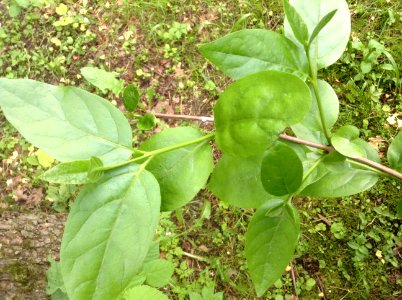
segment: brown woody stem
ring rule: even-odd
[[[377,163],[366,158],[354,158],[348,157],[348,159],[358,162],[365,165],[402,180],[402,173],[378,163]],[[308,141],[295,137],[284,134],[280,134],[280,139],[303,145],[322,150],[328,153],[336,150],[331,146],[321,144]],[[194,116],[180,115],[168,114],[154,113],[155,117],[165,118],[184,119],[191,120],[195,120],[203,122],[213,122],[215,118],[204,116]]]

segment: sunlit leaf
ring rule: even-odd
[[[107,89],[108,90],[112,91],[115,95],[119,95],[123,90],[123,81],[116,78],[117,74],[118,73],[110,72],[97,68],[93,67],[85,67],[80,69],[81,73],[85,79],[105,93]]]
[[[296,74],[304,78],[308,72],[307,61],[304,54],[289,40],[282,35],[273,31],[258,29],[251,29],[234,32],[210,43],[201,45],[199,49],[202,55],[209,60],[218,68],[225,73],[233,78],[238,79],[254,73],[266,70],[277,70]]]
[[[350,13],[346,0],[334,0],[330,1],[324,0],[290,0],[290,4],[296,9],[306,24],[309,32],[313,32],[323,18],[335,10],[337,10],[335,14],[326,25],[318,34],[311,44],[310,56],[312,60],[317,62],[319,69],[330,65],[337,61],[345,50],[351,31]],[[301,49],[305,47],[296,40],[289,22],[285,19],[284,28],[286,36],[297,44],[299,44]]]
[[[124,300],[168,300],[168,297],[161,292],[157,289],[149,286],[143,285],[139,285],[141,286],[137,286],[130,289],[126,292],[125,293],[123,297]]]
[[[140,270],[151,245],[153,236],[158,223],[160,207],[160,193],[158,184],[155,178],[141,166],[134,164],[107,172],[96,184],[89,184],[82,190],[72,206],[67,222],[62,241],[60,258],[62,273],[66,289],[70,299],[84,300],[89,299],[117,299],[118,295],[129,285],[132,279]]]
[[[16,129],[31,143],[59,161],[64,162],[89,159],[94,156],[99,157],[106,165],[121,162],[128,159],[131,154],[132,135],[130,125],[122,113],[110,103],[104,99],[80,89],[72,87],[59,87],[31,80],[19,79],[0,79],[0,106],[5,116]]]
[[[387,158],[391,167],[395,169],[400,172],[402,172],[402,132],[399,132],[398,134],[392,142],[389,147],[387,153]]]

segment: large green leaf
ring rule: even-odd
[[[250,29],[248,30],[243,30],[232,33],[208,44],[201,45],[199,49],[202,55],[209,60],[222,71],[233,78],[238,79],[257,72],[267,70],[277,70],[296,74],[304,78],[308,72],[307,63],[305,56],[302,52],[298,50],[294,43],[278,33],[266,30],[258,29]]]
[[[309,177],[308,185],[301,193],[300,195],[316,197],[340,197],[352,195],[368,189],[374,185],[378,181],[378,176],[375,172],[361,168],[353,164],[340,154],[336,152],[333,152],[325,157],[323,161],[318,166],[314,176]],[[368,157],[373,160],[371,156]]]
[[[162,154],[155,156],[145,168],[154,174],[160,184],[162,200],[162,210],[174,210],[184,205],[193,199],[196,194],[204,187],[213,168],[213,163],[212,150],[208,140],[200,143],[191,145]],[[199,130],[189,127],[177,127],[175,128],[167,129],[153,136],[141,145],[140,149],[146,151],[151,151],[190,141],[204,136]]]
[[[262,183],[266,191],[271,194],[277,196],[282,196],[295,193],[302,183],[303,173],[303,164],[294,150],[285,144],[280,143],[268,149],[262,161],[261,172],[261,177]]]
[[[119,74],[113,72],[109,72],[98,68],[92,67],[85,67],[80,69],[81,73],[85,79],[98,88],[103,92],[106,92],[106,90],[112,91],[115,95],[119,95],[123,90],[123,82],[115,77]]]
[[[224,154],[215,167],[208,186],[209,190],[214,194],[222,201],[235,206],[245,208],[258,208],[269,199],[273,197],[264,190],[261,181],[261,169],[262,155],[243,158]]]
[[[291,127],[296,136],[300,138],[319,143],[328,144],[328,142],[325,136],[321,121],[320,114],[316,98],[312,87],[310,87],[311,93],[313,98],[312,105],[309,112],[301,122]],[[333,88],[326,82],[322,80],[318,80],[318,91],[321,99],[327,127],[329,131],[337,120],[339,113],[339,100]]]
[[[105,165],[108,165],[127,160],[131,154],[132,135],[130,125],[121,112],[106,100],[80,89],[72,87],[59,87],[31,80],[20,79],[16,80],[6,79],[0,79],[0,105],[6,117],[29,142],[42,149],[51,156],[62,162],[89,159],[94,156],[99,157]]]
[[[225,153],[245,157],[261,154],[276,140],[281,132],[288,126],[300,122],[308,112],[311,104],[311,94],[306,84],[300,79],[294,75],[278,71],[264,71],[243,78],[230,85],[221,95],[214,109],[216,132],[216,141],[220,149]]]
[[[359,137],[360,132],[358,128],[354,126],[350,125],[345,125],[336,130],[331,139],[331,142],[334,148],[340,153],[345,156],[354,158],[361,157],[365,157],[365,152],[360,145],[360,141],[363,141]]]
[[[290,0],[290,2],[300,15],[306,24],[309,32],[313,32],[316,27],[324,17],[334,10],[337,10],[335,14],[326,25],[319,33],[311,45],[310,56],[314,62],[315,58],[319,68],[323,68],[332,64],[338,60],[344,51],[348,42],[351,29],[350,14],[346,0],[334,0],[330,1],[326,0],[305,0],[301,1],[295,0]],[[303,48],[303,45],[299,43],[293,32],[289,22],[285,19],[284,27],[285,31],[285,35]]]
[[[80,193],[73,205],[67,221],[61,247],[61,268],[66,289],[70,299],[115,299],[130,283],[133,277],[140,271],[151,244],[158,222],[160,207],[160,193],[158,184],[155,178],[141,166],[134,164],[107,172],[102,179],[95,184],[88,184]]]
[[[123,300],[168,300],[168,297],[161,292],[157,289],[149,286],[144,285],[140,285],[132,288],[125,292],[123,296]]]
[[[402,172],[402,132],[399,132],[398,134],[392,142],[389,147],[387,153],[387,158],[391,167],[395,169],[400,172]]]
[[[245,250],[248,268],[258,296],[262,296],[266,290],[278,280],[284,272],[292,257],[296,246],[300,230],[299,220],[297,211],[293,206],[282,204],[282,207],[278,207],[278,201],[270,201],[257,210],[250,223],[247,231],[246,238]],[[275,211],[271,210],[271,205],[275,205]]]

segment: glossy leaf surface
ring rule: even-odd
[[[105,165],[121,162],[128,159],[131,154],[132,135],[130,125],[122,113],[110,103],[104,99],[80,89],[72,87],[59,87],[31,80],[20,79],[16,80],[6,79],[0,79],[0,105],[6,117],[10,122],[30,143],[43,150],[56,159],[63,162],[89,159],[94,156],[99,157]]]
[[[280,133],[288,126],[300,122],[308,112],[311,104],[311,94],[306,84],[300,79],[292,74],[276,71],[263,71],[243,78],[230,85],[221,95],[214,109],[216,132],[216,141],[219,147],[224,153],[246,157],[262,154],[273,142],[277,140]]]
[[[312,87],[310,87],[311,93],[313,98],[311,107],[309,112],[301,122],[291,127],[296,136],[303,139],[314,142],[325,144],[329,142],[326,138],[322,126],[320,115],[316,98]],[[339,100],[333,88],[326,82],[322,80],[318,80],[318,90],[322,103],[327,127],[329,131],[337,121],[339,113]]]
[[[61,268],[66,289],[70,299],[115,299],[130,283],[134,275],[138,273],[147,254],[158,222],[160,207],[160,195],[158,183],[154,177],[141,166],[132,164],[106,173],[102,179],[95,184],[88,184],[80,193],[73,205],[67,221],[61,248]]]
[[[262,161],[261,172],[261,179],[263,186],[268,193],[277,196],[282,196],[294,193],[300,187],[303,176],[303,164],[294,150],[284,144],[280,143],[268,149]]]
[[[239,79],[248,75],[265,70],[277,70],[296,74],[304,78],[308,72],[307,61],[304,54],[301,54],[296,45],[282,35],[272,31],[257,29],[251,29],[234,32],[210,43],[201,45],[199,49],[202,55],[222,71],[235,79]]]
[[[80,160],[82,161],[77,161],[62,163],[48,170],[40,176],[41,179],[52,183],[69,184],[79,184],[86,183],[88,180],[87,175],[88,177],[89,164],[90,166],[89,160]]]
[[[273,197],[265,191],[261,182],[261,171],[262,155],[243,158],[224,154],[215,167],[208,186],[209,190],[220,199],[220,200],[232,205],[243,208],[258,208],[269,199]]]
[[[290,4],[296,9],[303,19],[307,26],[309,32],[313,32],[322,19],[327,15],[334,10],[337,10],[335,14],[323,29],[318,34],[314,41],[312,41],[310,55],[311,59],[317,61],[318,67],[319,69],[330,65],[337,61],[345,50],[349,37],[351,31],[350,14],[346,0],[335,0],[331,1],[323,0],[305,0],[301,1],[295,0],[290,0]],[[285,19],[284,27],[285,31],[285,35],[296,43],[298,43],[297,39],[294,35],[291,27],[288,21]],[[301,49],[304,46],[299,43]]]
[[[249,272],[258,296],[262,296],[265,292],[284,272],[293,255],[297,242],[300,230],[299,218],[296,209],[292,206],[284,205],[278,214],[270,215],[266,215],[271,205],[271,201],[257,210],[250,223],[246,235],[246,239],[245,250]],[[277,205],[275,201],[272,202]]]
[[[354,126],[350,125],[345,125],[338,129],[333,135],[331,139],[332,146],[340,153],[345,156],[354,158],[359,157],[365,157],[365,152],[360,146],[359,129]]]
[[[402,172],[402,132],[399,132],[398,134],[392,142],[389,147],[387,153],[387,158],[391,167],[395,169],[400,172]]]
[[[174,210],[184,205],[193,199],[196,194],[204,187],[213,168],[212,148],[207,140],[200,143],[191,145],[172,151],[161,154],[153,158],[147,166],[147,168],[157,179],[160,185],[162,200],[162,210]],[[154,135],[147,141],[142,144],[140,149],[146,151],[150,151],[190,141],[204,136],[199,130],[189,127],[178,127],[164,130],[160,133]]]
[[[354,166],[351,162],[347,161],[345,157],[336,152],[330,153],[332,154],[327,155],[317,168],[316,174],[310,178],[310,183],[300,194],[305,196],[318,197],[340,197],[352,195],[368,189],[376,183],[378,179],[378,175],[371,171],[359,168],[358,166]]]
[[[105,91],[108,90],[112,91],[115,95],[119,95],[123,89],[123,82],[116,78],[117,74],[118,73],[105,71],[105,70],[93,67],[85,67],[80,69],[81,73],[85,79],[98,88],[103,92],[107,92]]]
[[[171,262],[166,260],[160,259],[156,259],[158,260],[153,260],[148,262],[144,264],[143,272],[146,277],[146,283],[151,286],[156,287],[161,287],[168,284],[174,271],[175,265]]]

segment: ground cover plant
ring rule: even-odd
[[[101,157],[101,161],[98,160],[100,159],[87,157],[84,158],[88,158],[88,160],[71,163],[67,163],[67,165],[60,165],[58,168],[57,166],[45,176],[48,179],[55,181],[60,181],[58,182],[65,180],[69,181],[71,183],[80,183],[84,182],[91,181],[97,182],[97,180],[101,180],[103,184],[102,179],[99,179],[100,177],[104,176],[103,172],[106,171],[106,176],[104,179],[105,181],[106,182],[113,179],[110,177],[106,177],[108,176],[107,174],[112,174],[113,171],[110,171],[111,166],[109,165],[103,166],[104,163],[109,164],[115,160],[116,159],[117,164],[120,165],[120,162],[118,158],[114,158],[124,154],[126,156],[127,156],[132,152],[122,149],[125,147],[122,147],[114,145],[107,145],[110,147],[103,150],[105,150],[107,155],[104,158],[101,154],[99,156],[97,152],[96,155]],[[181,145],[168,145],[166,148],[166,145],[162,145],[162,150],[158,149],[160,146],[158,148],[154,148],[153,142],[155,144],[165,144],[164,139],[169,141],[170,142],[171,142],[175,139],[172,137],[183,136],[192,136],[195,138],[194,143],[200,142],[202,148],[207,148],[202,146],[207,146],[207,141],[213,136],[206,136],[202,137],[195,133],[197,129],[183,128],[178,128],[177,127],[176,132],[181,131],[181,135],[174,133],[172,133],[174,129],[170,130],[171,133],[169,134],[169,130],[156,135],[155,134],[155,138],[151,138],[148,142],[143,143],[137,150],[131,150],[135,152],[134,158],[132,158],[132,162],[140,162],[145,159],[151,158],[153,159],[148,162],[146,160],[145,164],[151,165],[154,161],[158,159],[158,155],[161,157],[166,154],[170,153],[169,151],[173,150],[178,147],[181,146],[185,147],[188,144],[192,142],[186,141]],[[215,170],[211,180],[210,189],[214,192],[221,198],[225,198],[228,191],[223,191],[223,192],[216,189],[221,189],[226,186],[219,183],[219,181],[222,181],[222,172],[225,173],[229,168],[229,171],[231,166],[230,161],[230,156],[231,154],[233,160],[233,155],[234,154],[236,155],[239,154],[243,156],[248,156],[247,151],[252,148],[252,151],[258,151],[256,150],[262,151],[257,147],[265,148],[263,150],[269,146],[263,142],[262,141],[263,147],[260,146],[258,142],[255,147],[249,147],[249,149],[247,149],[248,145],[247,143],[241,144],[246,146],[246,150],[236,147],[234,147],[230,146],[230,143],[228,143],[228,139],[225,140],[226,135],[225,133],[225,129],[219,129],[219,122],[219,118],[223,116],[221,115],[223,114],[219,115],[219,106],[217,106],[215,113],[217,131],[216,133],[218,145],[224,153],[223,157],[218,164],[218,166]],[[230,103],[230,101],[235,101],[231,99],[234,99],[235,97],[231,95],[237,93],[236,89],[247,90],[245,87],[249,86],[250,81],[251,82],[259,82],[255,79],[259,79],[259,81],[266,84],[272,90],[278,89],[278,86],[282,87],[282,84],[278,83],[271,83],[276,81],[272,78],[276,78],[275,77],[281,78],[287,82],[289,81],[293,81],[295,83],[294,86],[299,86],[302,91],[301,93],[303,97],[299,97],[304,99],[300,100],[300,101],[304,101],[309,99],[309,95],[310,93],[303,83],[300,84],[301,80],[300,80],[296,77],[292,75],[285,74],[281,72],[275,71],[266,71],[263,73],[259,73],[255,75],[248,75],[251,76],[247,78],[244,78],[249,80],[248,82],[244,81],[241,79],[227,88],[218,101],[218,105],[221,103]],[[303,147],[289,148],[289,144],[283,145],[285,144],[278,144],[278,145],[271,148],[272,152],[271,154],[269,151],[264,159],[263,164],[264,165],[268,168],[272,168],[272,165],[275,169],[275,164],[272,164],[279,161],[282,156],[281,151],[288,154],[289,156],[295,163],[288,166],[289,170],[294,170],[290,168],[296,167],[299,167],[299,171],[301,169],[300,168],[299,158],[297,154],[302,155],[304,159],[307,157],[306,153],[303,154],[303,152],[309,153],[314,151],[307,150]],[[271,216],[265,216],[265,214],[257,211],[257,213],[253,219],[252,218],[251,224],[253,224],[253,220],[257,219],[258,222],[258,217],[261,219],[270,221],[271,222],[276,219],[280,221],[280,224],[282,219],[285,219],[285,223],[287,222],[292,225],[292,222],[298,222],[296,221],[298,220],[294,217],[295,213],[289,213],[286,209],[282,210],[282,206],[285,207],[282,200],[281,199],[277,199],[277,201],[273,201],[270,203],[275,205],[274,209],[268,208],[265,209],[273,214],[271,215],[272,219],[268,218]],[[355,159],[361,155],[361,149],[359,146],[363,145],[359,139],[358,140],[358,135],[356,135],[356,130],[353,128],[348,127],[348,128],[341,130],[335,132],[339,134],[338,135],[338,142],[333,141],[333,144],[338,144],[338,146],[334,145],[333,146],[340,148],[336,150],[340,151],[339,152],[343,151],[347,151],[343,154],[348,153],[346,154],[350,155],[350,148],[344,149],[344,142],[342,139],[345,139],[345,132],[346,130],[346,134],[347,145],[351,144],[351,148],[353,148],[352,150],[358,151],[358,155],[352,155],[357,157],[351,157]],[[279,185],[283,182],[282,181],[285,176],[280,177],[279,180],[275,181],[275,177],[274,179],[268,177],[266,181],[268,183],[263,185],[263,187],[273,194],[279,197],[282,197],[284,192],[283,186]],[[64,90],[63,94],[64,93],[68,95],[68,93],[72,92],[77,93],[80,95],[85,95],[82,97],[91,97],[95,99],[94,96],[90,96],[86,93],[82,91],[79,91],[75,89],[61,88],[50,87],[50,86],[37,83],[27,82],[29,81],[18,81],[24,86],[31,85],[31,83],[34,87],[36,84],[40,86],[41,88],[45,87],[53,91],[57,94],[59,91]],[[266,276],[263,276],[259,283],[259,279],[254,276],[257,276],[259,276],[257,271],[257,274],[258,275],[255,275],[256,273],[252,274],[251,276],[257,286],[257,292],[259,289],[259,293],[261,293],[261,290],[265,290],[269,285],[275,281],[271,278],[266,279]],[[176,199],[178,198],[170,196],[173,194],[173,195],[177,194],[177,190],[170,194],[170,191],[167,191],[165,195],[165,199],[168,199],[163,202],[165,206],[164,209],[171,209],[176,208],[174,202],[178,200]],[[371,185],[375,180],[377,176],[373,173],[369,172],[365,172],[360,169],[357,169],[357,173],[359,174],[363,173],[368,176],[365,179],[363,175],[363,182],[368,180],[366,179],[369,178],[371,179],[360,187],[357,188],[360,189],[364,189]],[[295,183],[292,187],[292,183],[288,184],[289,183],[285,183],[285,192],[292,193],[296,192],[300,187],[300,172],[296,171],[296,181],[296,185]],[[293,253],[289,253],[287,258],[285,257],[286,262],[276,260],[275,263],[278,262],[281,264],[276,268],[280,271],[277,271],[276,278],[277,277],[279,277],[285,268],[290,258],[289,256]],[[342,238],[342,224],[340,223],[336,223],[331,226],[331,232],[333,231],[335,236],[341,238]],[[127,124],[123,126],[118,127],[121,128],[126,129],[125,132],[122,132],[121,136],[126,136],[126,145],[123,146],[131,147],[128,144],[131,143],[132,138],[131,137],[127,138],[128,127]],[[188,195],[184,195],[187,193],[182,193],[184,198],[183,203],[176,204],[176,205],[183,204],[188,201],[193,197],[196,192],[197,191],[191,191],[190,193],[189,191],[190,196]],[[212,52],[213,53],[215,51],[211,51],[209,47],[215,47],[214,43],[212,43],[212,44],[201,47],[201,51],[204,51],[204,53],[209,59],[208,55],[208,51]],[[255,161],[254,160],[261,160],[261,158],[254,158],[252,162],[247,159],[242,158],[239,163],[245,161],[245,167],[247,168],[249,164],[256,165]],[[208,172],[207,174],[199,174],[200,177],[203,177],[200,184],[195,184],[193,185],[199,188],[203,186],[206,180],[206,178],[204,178],[209,176]],[[331,171],[337,170],[339,169],[337,165],[338,161],[336,157],[334,160],[329,161],[329,164],[331,164]],[[325,132],[323,136],[319,134],[318,133],[318,138],[316,137],[312,137],[314,138],[312,139],[317,138],[317,142],[327,144],[328,140],[326,140],[325,134]],[[154,173],[162,172],[163,174],[163,170],[159,170],[158,167],[159,166],[169,160],[162,160],[162,162],[158,160],[155,164],[157,167],[155,167]],[[142,276],[142,278],[138,279],[138,282],[133,283],[133,285],[137,284],[143,280],[147,280],[148,283],[149,280],[146,275],[148,273],[144,272],[140,277]],[[302,119],[304,118],[303,111],[301,110],[297,110],[297,111],[294,115],[298,118]],[[240,200],[239,201],[235,203],[231,203],[232,199],[236,199],[231,194],[226,201],[227,202],[240,206],[243,204],[239,204]],[[355,250],[360,250],[362,245],[363,246],[367,244],[368,243],[362,242],[364,243],[358,242],[353,246],[357,249]],[[103,107],[111,111],[117,111],[112,108],[114,106],[107,105],[106,102],[102,102],[99,100],[104,105]],[[61,161],[66,160],[72,160],[70,156],[70,158],[66,158],[58,157],[58,155],[53,155],[56,153],[50,153]],[[204,164],[210,165],[211,159],[210,155],[206,160],[204,158]],[[120,118],[117,113],[113,119],[117,119],[118,121],[116,122],[124,122],[122,118]],[[250,31],[249,34],[251,36],[256,33],[261,34],[261,31]],[[316,119],[321,119],[321,114],[318,118],[317,109],[316,110],[316,114],[312,113],[312,114]],[[79,107],[79,103],[75,103],[71,105],[74,107],[74,111],[75,113],[75,109]],[[135,169],[130,169],[129,168],[128,173],[133,173],[133,174],[138,171],[134,168]],[[319,155],[322,155],[322,153],[316,154],[317,153],[312,153],[313,156],[316,155],[318,156],[314,158],[320,160]],[[293,236],[293,237],[297,236],[297,230],[292,232],[289,236]],[[161,178],[165,178],[166,175],[161,175],[159,179],[159,183],[161,187],[164,186],[160,183],[161,179]],[[308,105],[301,105],[305,109],[304,113],[308,113],[307,112]],[[172,182],[168,180],[166,180],[168,183],[165,182],[165,186],[169,187],[169,186]],[[72,153],[68,151],[67,150],[68,155],[81,155],[78,153]],[[149,233],[153,231],[152,228],[147,228],[151,230],[148,233],[148,239],[153,235]],[[238,39],[239,37],[235,33],[230,37],[234,37],[234,39]],[[291,245],[289,246],[294,246],[292,247],[288,247],[291,249],[287,252],[292,252],[295,245]],[[259,168],[257,165],[257,169],[254,165],[254,172],[256,168],[257,170],[257,176],[259,173]],[[282,128],[279,128],[275,134],[278,135],[282,129]],[[89,183],[89,186],[93,186],[97,184],[99,184],[99,182],[97,183]],[[113,128],[113,125],[106,126],[107,124],[106,122],[105,124],[106,128]],[[70,172],[73,170],[75,175],[76,176],[72,177]],[[292,126],[295,128],[291,128],[296,132],[297,132],[296,126]],[[194,151],[197,153],[199,150],[196,146]],[[175,198],[172,204],[169,200],[172,198]],[[312,285],[311,284],[311,279],[308,284],[306,282],[306,286]],[[258,90],[259,90],[257,85],[257,91],[253,91],[253,93],[259,93]],[[326,123],[321,123],[318,121],[319,126],[321,126]],[[294,122],[296,123],[301,120],[295,120],[297,121],[292,121],[292,120],[289,122]],[[274,36],[279,39],[281,39],[276,34],[272,36]],[[307,74],[310,79],[311,80],[313,76]],[[207,172],[210,171],[209,168],[204,168]],[[285,90],[285,92],[290,93],[293,91]],[[390,153],[391,160],[392,162],[393,157],[392,153],[391,155]],[[189,178],[189,176],[184,176],[185,180]],[[151,186],[152,184],[152,180],[148,180]],[[238,35],[244,34],[244,32],[239,32]],[[243,135],[244,138],[249,138],[248,134],[247,136]],[[292,9],[290,5],[288,9],[288,11]],[[288,26],[288,32],[292,32],[291,29],[290,30]],[[145,170],[140,170],[146,174],[147,174]],[[286,248],[288,245],[285,245],[283,249],[287,249]],[[263,262],[263,264],[266,263],[272,263],[269,261],[267,262]],[[253,207],[253,205],[246,205],[249,207]],[[246,236],[246,244],[247,246],[247,237],[248,233]],[[263,193],[266,193],[266,190],[262,190]],[[147,252],[144,250],[142,250],[142,254],[143,253]],[[221,122],[220,124],[224,124],[227,122]],[[236,178],[236,174],[234,174],[233,178]],[[260,206],[261,202],[255,206]],[[321,131],[322,128],[318,128],[320,129],[316,131]],[[392,163],[396,166],[397,166],[397,162],[396,163]],[[3,80],[4,83],[9,82],[4,80]],[[316,89],[319,89],[318,83]],[[72,99],[67,96],[68,97],[64,99]],[[127,100],[126,107],[129,102],[129,101]],[[65,108],[68,110],[68,104]],[[395,152],[397,152],[396,157],[398,157],[398,151]],[[328,172],[324,171],[323,173],[327,174]],[[183,180],[179,182],[183,183],[185,181]],[[291,198],[286,196],[287,200]],[[349,137],[349,139],[347,135],[351,135],[351,137]],[[398,149],[398,146],[394,147],[394,148]],[[226,117],[227,116],[231,116],[227,113]],[[301,135],[303,134],[303,130],[300,134]],[[220,143],[219,139],[223,140]],[[95,141],[96,144],[100,141]],[[339,160],[343,163],[344,163],[343,160]],[[152,188],[153,191],[157,188]],[[282,94],[283,90],[279,92]],[[74,122],[80,120],[73,120]],[[30,129],[35,129],[32,127],[30,127]],[[229,135],[229,142],[231,137]],[[164,194],[162,191],[162,198]],[[154,222],[153,225],[155,228],[155,224]],[[262,77],[256,77],[257,75]],[[224,107],[224,104],[220,105]],[[87,122],[85,126],[88,126]],[[307,127],[311,125],[309,123]],[[210,152],[210,149],[208,149],[208,152]],[[175,152],[171,152],[173,156],[173,154]],[[77,159],[77,157],[74,157],[74,159]],[[281,171],[281,168],[279,168],[279,171]],[[219,175],[219,172],[221,172],[221,175]],[[261,173],[261,177],[263,174],[265,173]],[[265,197],[269,197],[266,194]],[[150,243],[150,240],[148,240],[148,243]],[[62,254],[63,252],[63,246],[62,248]],[[246,256],[247,254],[247,248],[246,250]],[[286,31],[286,26],[285,28],[285,33]],[[240,85],[242,83],[245,85]],[[340,142],[339,139],[341,139],[342,140]],[[296,150],[298,152],[293,152]],[[165,150],[167,152],[164,154]],[[235,152],[233,153],[230,152],[233,151]],[[276,156],[274,156],[278,154],[280,155]],[[80,159],[83,157],[78,157]],[[62,174],[64,173],[62,172],[68,172],[66,173]],[[273,173],[267,173],[269,174],[267,175],[271,174]],[[290,185],[290,190],[288,189],[289,187]],[[264,199],[260,201],[263,202]],[[303,92],[303,88],[304,90],[304,95]],[[230,100],[225,100],[225,99],[229,99]],[[225,114],[222,115],[225,117]],[[284,126],[279,126],[279,127],[283,127]],[[123,145],[125,142],[122,142]],[[235,160],[237,158],[235,157],[234,157]],[[229,163],[226,162],[229,160]],[[318,164],[315,167],[316,167],[320,164]],[[84,201],[85,200],[80,200],[80,201]],[[249,242],[251,240],[249,239],[248,239]],[[396,84],[398,83],[396,80]],[[271,126],[268,128],[272,128]],[[55,128],[57,127],[53,127],[51,128]],[[158,137],[157,139],[156,137],[157,135]],[[390,149],[392,150],[392,146]],[[226,157],[225,159],[225,155],[227,155]],[[398,161],[398,159],[396,159],[396,161]],[[140,177],[140,181],[142,181],[141,179]],[[79,198],[83,199],[83,197]],[[297,227],[297,223],[296,223],[296,227]],[[154,285],[158,286],[158,284]],[[70,286],[70,290],[72,289]],[[140,291],[138,292],[142,292],[144,291]],[[272,108],[276,109],[275,107]],[[251,261],[253,258],[252,256]],[[213,60],[213,58],[210,59]],[[223,108],[220,109],[223,110]],[[229,144],[229,146],[226,145]],[[166,189],[169,190],[169,188]],[[155,255],[154,258],[156,258]],[[312,41],[314,40],[313,38]],[[294,52],[297,53],[299,52]],[[252,70],[251,73],[253,72]],[[303,78],[303,73],[302,76]],[[326,88],[321,88],[324,89]],[[84,112],[84,107],[83,110]],[[290,124],[285,124],[288,125]],[[120,133],[119,136],[120,138]],[[64,134],[63,137],[65,136]],[[164,137],[162,136],[165,135]],[[398,144],[393,144],[396,145]],[[80,148],[82,147],[77,147]],[[151,147],[149,148],[146,147]],[[296,149],[294,150],[291,149]],[[366,150],[369,151],[371,150]],[[93,156],[92,154],[91,157]],[[221,170],[223,169],[224,171]],[[123,175],[125,174],[120,174]],[[328,195],[331,196],[333,195]],[[73,211],[74,213],[74,208]],[[158,212],[159,214],[159,209]],[[142,243],[145,244],[147,243]],[[361,245],[358,244],[363,244]],[[281,270],[278,269],[283,269]],[[279,156],[279,160],[278,159]],[[313,165],[314,166],[314,162]]]

